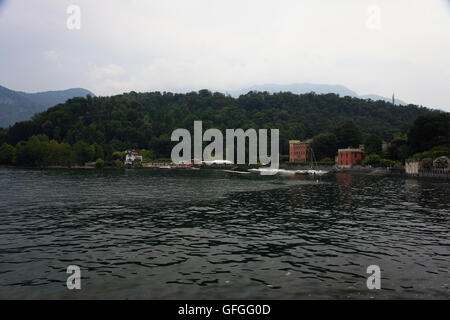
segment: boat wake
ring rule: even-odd
[[[256,173],[260,173],[262,175],[275,175],[275,174],[291,176],[291,175],[295,175],[295,171],[293,170],[280,169],[266,168],[259,168],[257,169],[248,169],[248,171]]]
[[[256,169],[248,169],[248,171],[256,173],[260,173],[262,175],[275,175],[275,174],[288,176],[297,175],[304,175],[319,176],[324,175],[328,173],[328,171],[322,170],[311,170],[313,169],[305,170],[291,170],[281,169],[263,168],[260,168]]]

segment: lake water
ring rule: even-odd
[[[418,298],[449,299],[450,258],[449,254],[450,184],[443,181],[394,178],[343,173],[323,177],[318,181],[309,178],[248,175],[240,175],[211,170],[40,170],[0,169],[0,299],[76,299],[80,298],[111,299],[352,299]],[[81,269],[81,290],[67,290],[68,265],[78,265]],[[378,265],[381,269],[381,290],[367,290],[368,265]]]

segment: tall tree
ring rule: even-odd
[[[450,113],[435,112],[433,113],[419,116],[415,121],[408,133],[408,141],[409,153],[412,154],[429,150],[436,146],[450,147]]]
[[[90,145],[83,141],[78,141],[73,147],[74,159],[78,164],[83,165],[87,162],[92,161],[94,161],[95,155],[95,151],[94,146]]]
[[[338,145],[338,141],[336,135],[332,133],[323,133],[314,137],[311,143],[311,146],[314,152],[316,159],[321,160],[327,157],[333,159],[337,153]]]
[[[8,165],[12,164],[13,160],[14,151],[14,147],[9,144],[5,143],[3,143],[0,148],[0,164],[4,164]]]
[[[44,164],[45,160],[46,150],[46,142],[42,142],[38,136],[33,136],[26,142],[25,147],[25,160],[26,158],[28,164],[35,165],[40,165]]]
[[[353,120],[349,120],[334,130],[337,138],[339,148],[354,147],[358,147],[361,142],[361,133],[360,129]]]
[[[403,162],[408,156],[408,151],[407,140],[406,136],[401,136],[403,137],[397,137],[392,140],[388,149],[388,156],[390,159]]]
[[[376,135],[372,134],[370,134],[364,141],[365,150],[367,154],[376,154],[381,155],[382,151],[382,139]]]

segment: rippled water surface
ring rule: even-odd
[[[188,171],[166,170],[36,170],[0,169],[0,299],[108,298],[169,299],[259,299],[416,298],[449,299],[449,251],[450,185],[442,181],[409,179],[356,175],[343,173],[324,177],[319,181],[300,177],[281,177],[250,175],[238,175],[212,170]],[[66,288],[67,265],[80,265],[82,274],[82,289],[71,291]],[[366,268],[374,264],[381,267],[381,290],[368,290]]]

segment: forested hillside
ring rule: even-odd
[[[282,154],[288,154],[288,140],[293,139],[305,140],[323,132],[333,132],[351,119],[359,127],[363,138],[369,134],[375,134],[381,138],[389,140],[406,132],[418,116],[432,111],[426,108],[413,105],[403,106],[396,106],[383,101],[369,101],[348,97],[340,97],[334,94],[317,95],[313,93],[298,95],[290,93],[275,93],[251,92],[236,99],[220,93],[203,90],[185,94],[162,93],[158,92],[146,93],[130,93],[109,97],[100,97],[74,98],[34,116],[32,120],[18,123],[6,130],[0,132],[0,141],[14,145],[21,141],[25,141],[34,135],[44,134],[49,138],[72,145],[81,141],[102,146],[106,158],[114,152],[132,148],[153,150],[157,156],[168,157],[173,144],[169,141],[172,131],[177,128],[192,129],[194,120],[202,120],[204,130],[212,127],[221,129],[232,128],[280,128],[280,145]]]

